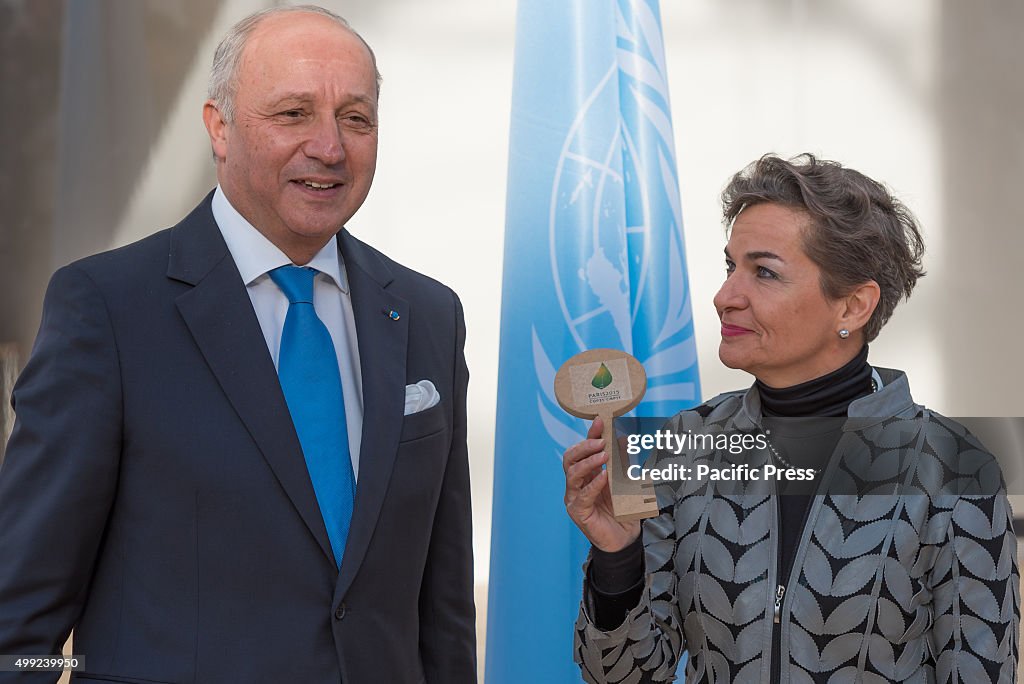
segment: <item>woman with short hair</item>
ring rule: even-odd
[[[681,434],[754,434],[763,447],[742,452],[697,448],[658,453],[653,466],[750,473],[811,472],[813,485],[772,478],[727,481],[692,477],[658,485],[660,516],[640,522],[618,522],[611,513],[600,421],[564,455],[567,513],[592,543],[573,653],[587,682],[671,682],[682,653],[687,651],[686,682],[1015,682],[1020,598],[1015,538],[998,464],[965,428],[913,401],[905,373],[868,365],[868,346],[921,276],[922,237],[913,216],[883,185],[851,169],[807,154],[788,160],[768,154],[735,175],[723,193],[724,216],[730,227],[725,255],[726,279],[713,301],[721,321],[720,360],[756,376],[750,389],[724,394],[672,418],[666,428]]]

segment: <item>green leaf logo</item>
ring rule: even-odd
[[[590,383],[597,389],[604,389],[612,383],[613,379],[612,374],[603,362]]]

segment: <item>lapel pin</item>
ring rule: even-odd
[[[386,310],[382,309],[382,313],[385,313],[391,320],[396,321],[400,320],[400,315],[397,311],[393,310]]]

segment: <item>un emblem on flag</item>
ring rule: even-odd
[[[653,398],[688,402],[696,398],[696,359],[689,288],[687,282],[677,175],[664,80],[654,77],[658,64],[646,69],[624,68],[617,63],[585,98],[565,138],[552,182],[548,231],[551,272],[564,323],[578,351],[601,346],[619,348],[640,358],[652,379],[658,380]]]
[[[656,23],[627,16],[618,26],[615,49],[608,55],[607,67],[584,70],[589,81],[577,83],[578,103],[564,135],[551,180],[548,206],[547,243],[550,273],[563,327],[535,327],[533,345],[540,417],[549,435],[564,449],[579,439],[579,425],[550,407],[552,397],[544,395],[555,368],[568,357],[585,350],[603,347],[619,349],[638,358],[647,372],[648,392],[637,410],[640,416],[670,415],[700,400],[690,294],[687,278],[677,171],[663,51]]]

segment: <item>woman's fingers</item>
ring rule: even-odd
[[[583,493],[583,490],[591,484],[593,480],[603,472],[602,468],[607,458],[604,452],[601,451],[578,463],[574,466],[567,481],[569,489]]]
[[[596,445],[589,448],[578,457],[574,459],[566,471],[567,486],[576,488],[585,485],[593,476],[593,471],[601,466],[607,458],[602,445],[598,439]]]
[[[581,458],[585,457],[599,448],[603,447],[602,432],[603,428],[601,419],[596,419],[588,429],[587,438],[567,449],[563,455],[563,467],[566,471],[570,465]]]
[[[567,480],[565,503],[570,514],[575,519],[588,514],[595,506],[601,491],[600,482],[606,480],[603,476],[602,464],[605,459],[603,452],[593,455],[592,460],[584,461],[574,466],[578,471],[574,472],[571,480]]]
[[[563,468],[566,472],[572,464],[588,456],[603,447],[601,420],[597,418],[588,430],[587,439],[580,442],[567,449],[563,455]]]
[[[604,447],[604,441],[601,439],[587,439],[578,443],[567,449],[563,456],[563,469],[568,473],[572,466],[596,453],[602,452]]]
[[[608,526],[609,521],[604,519],[609,515],[608,476],[604,466],[608,458],[604,450],[605,444],[602,438],[603,424],[599,418],[593,422],[588,430],[587,438],[567,449],[563,456],[563,466],[566,477],[565,504],[568,514],[592,542],[592,534],[599,538],[607,535],[600,531]]]
[[[606,489],[607,479],[607,470],[599,470],[580,490],[580,495],[579,499],[581,504],[585,504],[589,507],[594,505]]]

